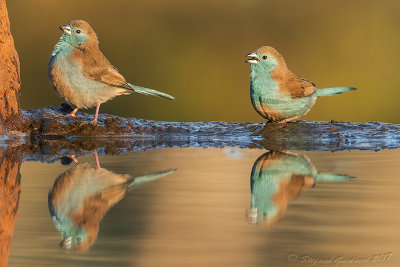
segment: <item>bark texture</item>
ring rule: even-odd
[[[33,148],[57,154],[62,150],[66,151],[70,149],[76,152],[89,151],[95,149],[106,148],[106,150],[123,152],[162,148],[167,147],[222,147],[259,148],[276,151],[285,150],[323,150],[328,151],[351,150],[373,150],[396,149],[400,147],[400,125],[377,122],[364,123],[342,122],[300,121],[283,124],[275,123],[238,123],[216,122],[169,122],[153,121],[131,118],[124,118],[103,114],[99,116],[99,121],[97,125],[87,124],[92,119],[92,115],[80,113],[77,118],[53,117],[57,114],[68,113],[62,108],[47,107],[23,112],[27,122],[25,131],[31,138],[25,141]],[[44,153],[34,149],[33,154]]]
[[[19,103],[21,82],[20,81],[20,66],[18,54],[14,46],[14,40],[11,34],[10,27],[10,23],[6,6],[6,0],[0,0],[0,121],[1,119],[0,128],[0,134],[6,134],[8,129],[9,131],[19,130],[22,123],[21,113]]]

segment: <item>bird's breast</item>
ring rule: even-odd
[[[57,53],[53,56],[54,52],[50,58],[49,69],[49,79],[59,95],[69,102],[80,108],[88,108],[94,106],[99,103],[103,103],[121,93],[118,90],[104,83],[91,79],[90,79],[83,74],[83,67],[80,61],[76,57],[72,57],[73,49],[63,47],[59,47]]]
[[[252,78],[251,82],[250,91],[251,99],[253,106],[259,114],[265,118],[273,120],[281,120],[293,117],[297,115],[302,115],[306,113],[314,103],[315,99],[311,97],[307,97],[294,99],[288,94],[282,91],[279,83],[272,78],[271,75],[265,75],[263,76],[257,76]]]

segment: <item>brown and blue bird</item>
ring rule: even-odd
[[[269,121],[277,121],[281,123],[285,123],[299,118],[307,113],[315,103],[318,97],[335,95],[344,92],[357,89],[352,87],[335,87],[319,89],[311,82],[298,76],[288,69],[284,59],[278,51],[268,46],[264,46],[248,54],[246,62],[250,64],[251,75],[250,93],[252,105],[260,115]]]
[[[63,33],[59,41],[55,46],[51,54],[48,65],[48,76],[49,80],[59,95],[68,102],[76,107],[68,116],[75,117],[78,109],[84,108],[88,108],[96,106],[96,110],[94,118],[90,123],[97,124],[99,108],[101,104],[117,96],[129,94],[133,92],[175,100],[173,96],[154,90],[130,84],[108,60],[102,53],[99,48],[99,42],[96,34],[90,25],[86,22],[82,20],[74,20],[67,24],[59,26]]]

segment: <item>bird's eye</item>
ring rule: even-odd
[[[266,56],[261,57],[265,60],[269,57]]]
[[[76,33],[79,34],[81,33],[81,30],[76,30]]]

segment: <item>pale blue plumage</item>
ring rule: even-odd
[[[129,84],[125,79],[100,51],[97,36],[91,27],[87,22],[80,20],[76,20],[59,27],[63,32],[59,41],[55,46],[51,54],[48,66],[48,74],[50,82],[61,97],[76,107],[68,116],[75,117],[78,109],[96,106],[96,110],[94,118],[91,123],[93,124],[97,123],[99,109],[101,104],[117,96],[122,95],[129,94],[133,92],[175,100],[175,98],[167,94],[155,90]]]
[[[300,98],[293,99],[290,95],[282,93],[278,84],[272,77],[269,73],[260,73],[260,75],[254,76],[251,79],[250,94],[253,107],[257,110],[261,108],[263,104],[267,104],[270,109],[278,111],[283,117],[287,118],[291,118],[297,115],[307,113],[311,106],[315,103],[317,96],[313,95],[308,96]]]
[[[99,103],[103,103],[120,94],[128,90],[121,88],[116,88],[104,83],[89,79],[85,77],[82,71],[82,66],[76,62],[68,59],[71,55],[74,48],[62,38],[53,51],[49,62],[62,78],[65,84],[63,90],[57,90],[61,97],[62,97],[68,102],[80,108],[89,108]]]
[[[286,64],[282,56],[273,47],[264,46],[249,54],[248,55],[249,59],[245,61],[250,64],[250,74],[251,78],[250,89],[250,95],[253,106],[258,113],[265,118],[271,121],[277,121],[284,123],[298,118],[306,114],[315,103],[317,97],[339,94],[346,91],[350,91],[356,89],[351,87],[339,87],[320,89],[316,88],[313,83],[297,76],[287,68]]]
[[[317,97],[330,96],[340,94],[344,92],[349,91],[356,90],[356,88],[350,87],[333,87],[331,88],[326,88],[318,89],[315,93],[315,94]]]

